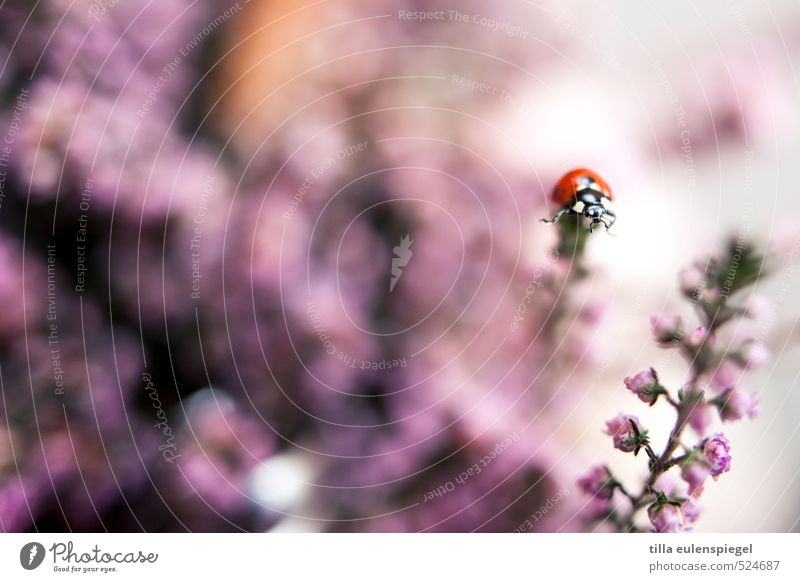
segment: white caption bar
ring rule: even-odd
[[[0,534],[0,580],[168,580],[170,576],[198,575],[203,580],[289,580],[364,581],[455,580],[529,580],[585,577],[593,581],[610,580],[755,580],[800,581],[800,534],[664,535],[636,534],[423,534],[417,535],[383,534]]]

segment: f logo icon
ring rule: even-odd
[[[37,542],[30,542],[23,546],[20,552],[20,562],[23,568],[27,570],[33,570],[40,566],[45,557],[45,549],[43,545]]]

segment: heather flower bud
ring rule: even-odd
[[[605,432],[612,437],[614,447],[624,452],[635,452],[646,440],[646,431],[642,431],[634,427],[639,425],[638,417],[622,414],[606,422],[607,428]]]
[[[652,367],[639,373],[632,377],[626,377],[624,381],[626,388],[630,390],[641,400],[649,405],[653,405],[656,401],[658,397],[665,390],[659,385],[656,372]]]
[[[615,483],[613,478],[605,466],[601,465],[595,465],[579,478],[576,483],[582,492],[597,498],[606,500],[610,500],[613,494]]]
[[[716,480],[721,474],[730,470],[731,457],[730,452],[730,444],[727,438],[721,432],[702,441],[702,451],[703,459],[709,468],[711,476]]]
[[[738,383],[743,371],[740,365],[731,359],[726,358],[719,363],[712,373],[710,380],[710,385],[715,392],[719,392],[730,387],[734,386]]]
[[[706,434],[707,430],[712,423],[714,418],[713,407],[702,399],[700,399],[695,404],[689,413],[688,419],[687,421],[689,425],[698,435],[702,435]]]
[[[648,516],[656,532],[661,533],[673,533],[683,531],[685,523],[685,517],[680,505],[677,505],[669,502],[665,503],[656,502],[648,508]]]
[[[701,507],[695,497],[690,495],[683,503],[681,507],[686,523],[693,523],[700,517]]]
[[[652,316],[650,320],[652,331],[656,340],[660,343],[664,344],[672,342],[674,340],[678,340],[682,337],[681,320],[679,316],[673,315],[666,315],[661,314]]]
[[[681,470],[681,478],[687,483],[689,495],[693,495],[701,491],[706,478],[710,475],[710,468],[702,461],[693,459],[684,464]]]
[[[717,405],[719,411],[720,417],[723,421],[736,421],[745,417],[754,418],[758,415],[758,403],[755,395],[749,394],[735,388],[728,388],[712,401]]]
[[[760,295],[757,295],[752,297],[744,307],[744,311],[746,316],[752,319],[759,319],[765,316],[771,311],[772,307],[770,300],[765,297]]]
[[[757,369],[764,365],[770,358],[770,353],[764,345],[757,342],[748,342],[742,352],[742,358],[746,366],[752,369]]]
[[[705,285],[705,273],[698,267],[694,265],[683,269],[679,273],[679,281],[682,292],[689,297],[693,297],[699,289]]]
[[[700,295],[700,299],[705,303],[713,305],[719,303],[722,297],[722,291],[717,287],[711,287],[703,290]]]
[[[695,329],[687,338],[686,343],[690,348],[698,349],[706,342],[707,338],[712,345],[713,341],[713,335],[709,335],[708,328],[701,326]]]

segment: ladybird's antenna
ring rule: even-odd
[[[614,220],[608,219],[608,221],[603,221],[603,225],[605,226],[606,230],[607,233],[611,236],[616,237],[615,233],[610,231],[610,229],[613,225],[614,224]]]

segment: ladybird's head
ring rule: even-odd
[[[605,210],[602,206],[598,205],[588,205],[584,211],[584,215],[591,220],[595,222],[600,222],[601,217],[605,215]]]
[[[591,221],[589,226],[591,232],[595,226],[600,223],[608,229],[610,225],[609,217],[605,208],[598,204],[590,204],[584,210],[583,215]]]

